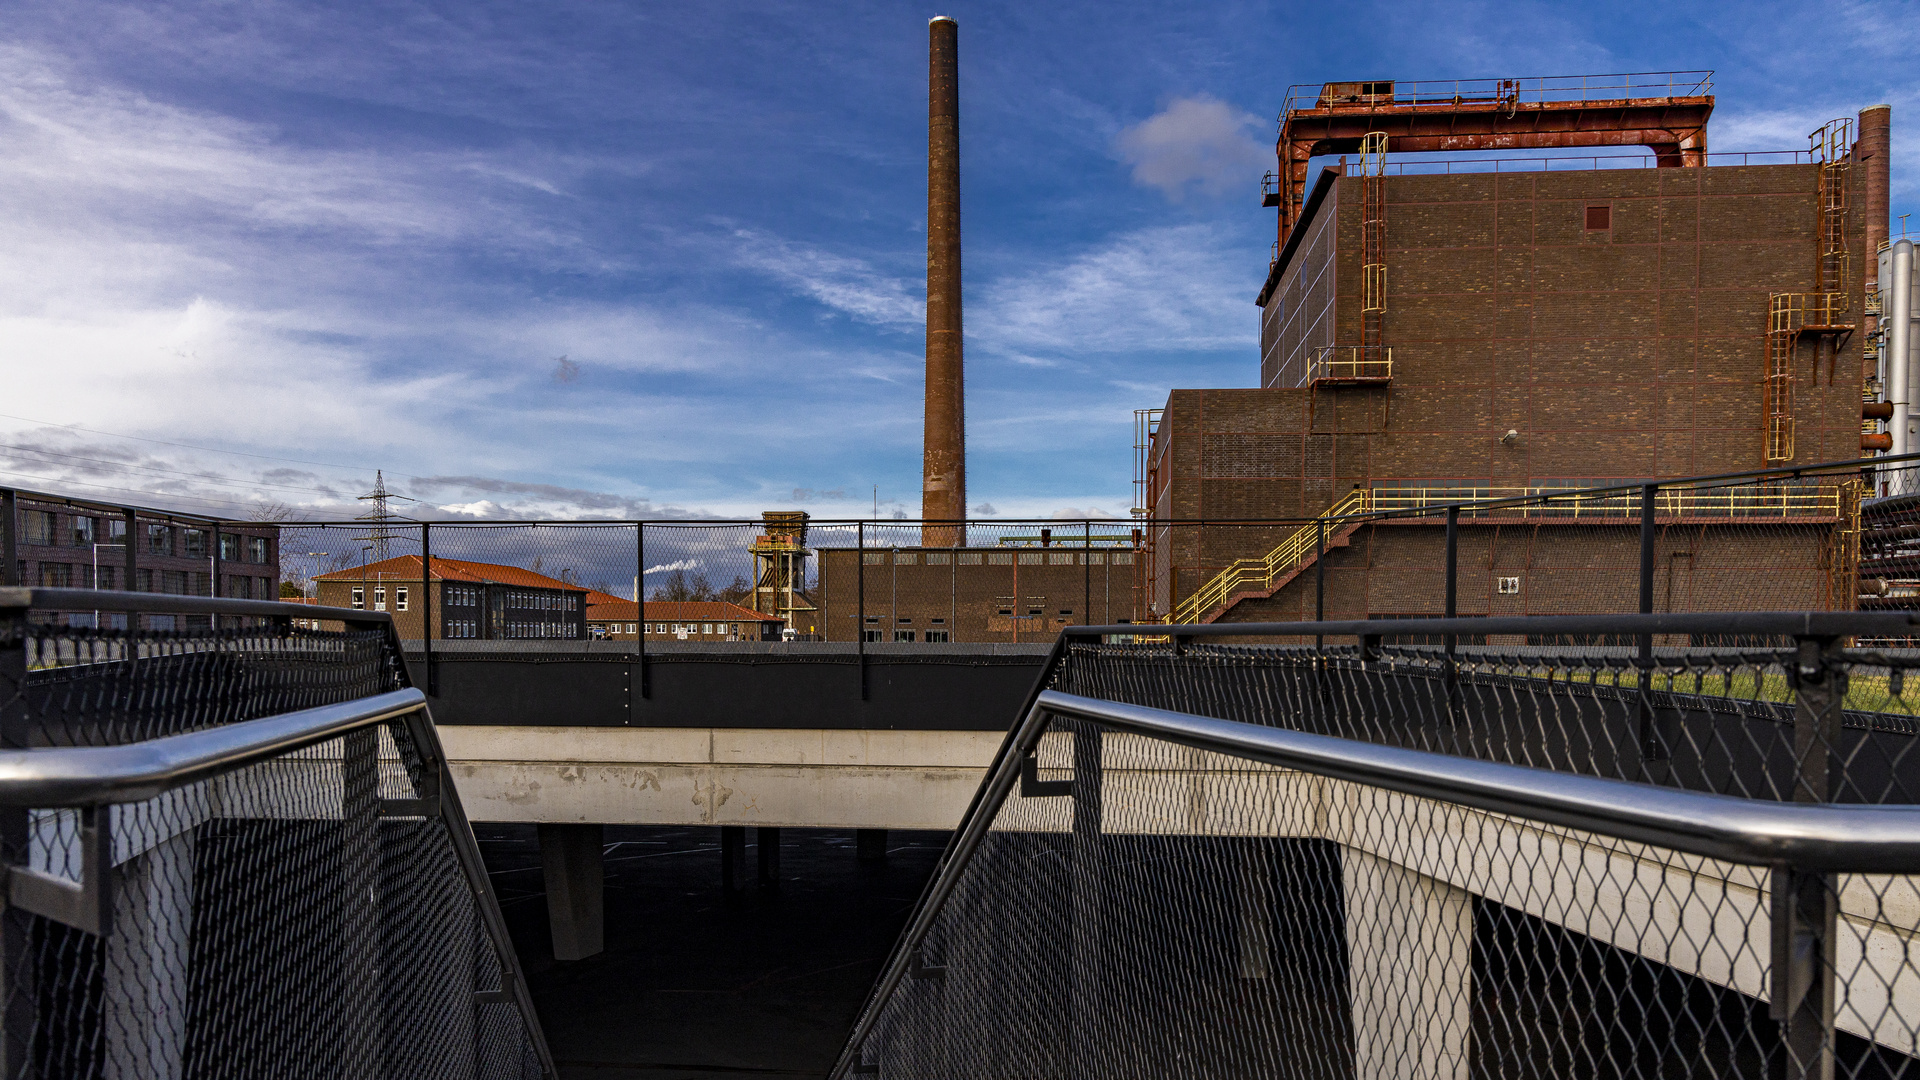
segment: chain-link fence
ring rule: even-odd
[[[1047,642],[1069,625],[1653,612],[1920,609],[1920,478],[1912,461],[1834,463],[1757,475],[1644,483],[1585,478],[1507,487],[1447,479],[1366,481],[1335,495],[1320,517],[1247,520],[993,520],[954,526],[902,521],[821,520],[785,510],[750,521],[416,522],[399,517],[336,523],[214,521],[1,490],[0,525],[12,581],[41,585],[88,584],[143,592],[289,599],[392,613],[403,639],[430,641],[613,641],[642,652],[648,643],[789,640],[899,645]],[[125,626],[126,615],[107,611],[64,615],[65,620]]]
[[[19,607],[0,610],[0,843],[10,901],[0,920],[0,1074],[9,1077],[539,1077],[552,1072],[499,912],[418,691],[410,689],[392,629],[361,613],[340,632],[297,628],[256,602],[199,600],[181,606],[209,618],[263,625],[219,630],[132,631],[48,624]],[[30,601],[52,611],[87,610],[111,596],[35,590]],[[169,602],[154,597],[142,605],[149,615]]]
[[[1570,645],[1448,664],[1446,651],[1385,645],[1409,623],[1318,625],[1335,647],[1219,643],[1226,628],[1191,628],[1175,641],[1126,645],[1070,634],[1034,707],[1012,730],[862,1016],[835,1074],[889,1077],[1247,1076],[1404,1077],[1901,1077],[1920,1065],[1920,810],[1902,804],[1915,802],[1913,655],[1848,647],[1906,620],[1904,615],[1721,618],[1729,630],[1792,644],[1733,653],[1665,645],[1651,666]],[[1609,620],[1462,620],[1438,625],[1458,636],[1523,637],[1530,622],[1547,634],[1684,634],[1708,619],[1625,616]],[[1643,754],[1651,703],[1651,728],[1673,749],[1663,758]]]

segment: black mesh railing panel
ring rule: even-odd
[[[510,950],[447,774],[416,740],[431,737],[424,712],[414,712],[180,786],[143,801],[83,809],[0,805],[0,855],[14,873],[106,891],[99,924],[44,916],[17,900],[0,913],[0,1076],[23,1078],[518,1078],[544,1075],[537,1020],[522,1013]],[[320,706],[349,703],[406,686],[396,641],[385,627],[340,632],[254,628],[125,631],[14,621],[0,647],[0,712],[11,747],[118,746]]]
[[[1737,649],[1658,645],[1643,665],[1632,647],[1592,645],[1494,645],[1461,647],[1452,659],[1439,647],[1381,645],[1366,659],[1357,645],[1222,645],[1196,641],[1181,647],[1074,643],[1053,684],[1064,691],[1096,698],[1422,750],[1752,798],[1853,803],[1920,803],[1920,699],[1909,684],[1920,655],[1900,650],[1847,650],[1825,661],[1844,686],[1836,724],[1812,723],[1802,707],[1797,651],[1788,647]]]
[[[405,675],[384,629],[332,631],[258,628],[185,630],[126,630],[29,623],[24,625],[26,675],[23,712],[12,720],[14,745],[41,746],[117,745],[361,698],[404,686]]]
[[[1906,875],[1820,874],[1731,862],[1199,750],[1077,719],[1054,717],[1036,745],[1038,782],[1071,781],[1069,794],[1023,794],[1020,786],[981,810],[992,826],[970,856],[943,869],[952,886],[911,945],[908,973],[870,1007],[841,1073],[882,1077],[1382,1077],[1615,1078],[1836,1076],[1852,1080],[1920,1074],[1920,891]],[[1775,929],[1806,939],[1782,952]]]

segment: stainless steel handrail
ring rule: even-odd
[[[1356,741],[1046,691],[1034,707],[1053,716],[1072,717],[1194,748],[1412,795],[1745,865],[1794,867],[1818,872],[1920,873],[1920,806],[1850,805],[1773,802],[1648,785]]]
[[[44,808],[92,806],[140,802],[184,785],[322,742],[360,728],[402,717],[425,707],[426,697],[418,688],[406,688],[352,701],[202,729],[125,745],[0,750],[0,804]]]
[[[198,614],[337,621],[368,624],[391,623],[390,612],[340,608],[262,600],[249,600],[110,590],[28,587],[0,587],[0,611],[14,610],[134,612],[164,614]]]
[[[1042,690],[1008,735],[869,997],[829,1077],[839,1080],[853,1067],[881,1008],[897,987],[1018,778],[1023,764],[1053,717],[1071,717],[1181,745],[1327,777],[1741,864],[1815,872],[1920,873],[1920,806],[1801,804],[1749,800],[1379,745]],[[1085,633],[1140,631],[1139,626],[1075,629]],[[1314,624],[1279,624],[1285,634]],[[1777,612],[1767,625],[1792,624]],[[1421,620],[1418,626],[1467,620]],[[1317,625],[1379,627],[1382,623]]]
[[[1182,637],[1389,637],[1403,635],[1460,635],[1611,634],[1773,636],[1787,637],[1910,636],[1920,621],[1920,612],[1797,611],[1793,612],[1720,612],[1530,616],[1476,616],[1455,618],[1188,624],[1151,623],[1063,627],[1062,636],[1075,639],[1113,636]]]

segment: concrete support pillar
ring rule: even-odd
[[[744,885],[745,826],[722,826],[721,831],[722,876],[723,893],[729,897],[735,896]]]
[[[778,889],[780,872],[780,828],[758,827],[756,831],[757,849],[757,884],[764,889]]]
[[[185,1074],[188,1036],[188,1008],[182,988],[190,984],[190,947],[194,869],[194,834],[188,831],[168,839],[125,863],[118,871],[119,902],[115,905],[112,932],[105,938],[106,970],[112,990],[103,997],[104,1076],[112,1080],[175,1080]]]
[[[1355,1075],[1380,1080],[1466,1080],[1470,1032],[1472,898],[1465,891],[1358,850],[1343,847],[1342,858],[1346,936],[1349,953],[1349,996],[1355,1045]]]
[[[887,858],[887,829],[858,829],[856,833],[856,853],[857,861],[864,863],[884,862]]]
[[[603,826],[599,824],[539,824],[538,833],[555,959],[576,960],[600,953],[604,947],[604,903]]]

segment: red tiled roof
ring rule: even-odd
[[[530,570],[506,565],[450,559],[436,556],[432,560],[432,580],[503,584],[523,587],[552,589],[586,593],[587,589]],[[316,576],[315,580],[335,581],[384,580],[421,581],[421,557],[413,555],[405,555],[357,567],[345,569]]]
[[[617,599],[606,603],[593,603],[590,596],[586,617],[590,621],[658,621],[783,622],[779,617],[755,611],[730,603],[717,601],[696,602],[647,601],[644,617],[636,618],[634,601]]]

